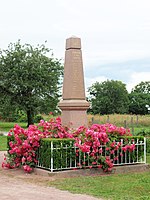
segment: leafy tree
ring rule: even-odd
[[[120,81],[108,80],[101,83],[97,82],[92,85],[89,89],[91,103],[92,105],[91,112],[93,112],[95,114],[105,114],[120,113],[124,113],[128,112],[128,105],[129,101],[128,96],[128,92],[127,92],[125,84],[124,84]]]
[[[148,112],[148,107],[150,107],[150,81],[145,81],[147,82],[142,82],[137,85],[134,87],[129,95],[130,104],[129,105],[129,112],[133,113],[134,114],[148,114],[149,110]]]
[[[26,112],[28,121],[28,126],[33,123],[34,115],[41,111],[54,111],[58,102],[58,94],[60,83],[60,76],[61,78],[63,68],[58,59],[54,59],[50,49],[46,48],[45,45],[37,45],[37,47],[34,47],[29,44],[21,45],[20,41],[9,45],[7,50],[0,50],[0,93],[1,109],[12,110],[13,112],[16,108]]]
[[[150,94],[150,81],[148,81],[142,82],[144,81],[141,82],[132,89],[132,92],[140,93],[145,94]]]

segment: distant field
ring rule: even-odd
[[[102,124],[106,123],[110,123],[114,124],[118,126],[122,126],[127,125],[129,127],[133,126],[135,127],[139,126],[137,127],[150,127],[150,115],[135,115],[119,114],[103,115],[90,115],[89,113],[88,118],[88,120],[91,124],[92,122],[94,123],[98,123]]]
[[[138,115],[131,115],[123,114],[125,115],[117,114],[114,114],[110,115],[88,115],[88,118],[89,124],[96,123],[101,124],[110,123],[120,127],[126,127],[131,129],[132,134],[136,135],[141,132],[149,132],[149,136],[150,134],[150,115],[142,115],[144,116]]]
[[[138,115],[139,116],[133,115],[125,115],[116,114],[112,115],[88,115],[88,119],[89,125],[93,123],[103,124],[107,123],[111,123],[115,125],[120,126],[127,127],[131,129],[131,132],[134,132],[135,135],[140,132],[147,131],[145,132],[150,132],[150,115],[146,115],[142,116]],[[7,132],[12,128],[13,128],[16,123],[16,122],[0,122],[0,132],[4,132],[3,131]],[[23,128],[27,128],[27,123],[17,123],[19,125]],[[46,121],[50,121],[49,120],[51,116],[47,115],[43,115],[43,117]]]
[[[25,122],[6,122],[0,121],[0,133],[5,132],[7,132],[14,127],[15,124],[17,124],[23,128],[27,129],[25,128],[27,128],[27,123]],[[47,115],[42,115],[42,117],[43,117],[45,121],[49,121],[49,119],[53,116]],[[36,125],[39,123],[35,123]]]

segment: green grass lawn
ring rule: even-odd
[[[150,164],[150,154],[147,154],[146,159],[146,163]]]
[[[7,136],[0,136],[0,151],[6,151],[7,149]]]
[[[26,129],[27,127],[27,123],[21,122],[22,123],[18,122],[20,123],[14,122],[0,122],[0,132],[7,132],[14,127],[15,124],[17,124],[23,128]],[[34,124],[37,125],[37,123]]]
[[[124,174],[116,175],[104,176],[90,177],[92,176],[87,177],[69,178],[61,179],[51,182],[49,182],[49,186],[55,186],[55,187],[63,190],[67,190],[73,193],[84,194],[91,195],[100,198],[116,200],[132,200],[137,199],[146,200],[150,199],[150,172],[145,172],[141,173]]]
[[[15,124],[17,124],[23,128],[27,128],[27,123],[23,123],[11,122],[0,122],[0,132],[7,132],[14,127]]]
[[[138,136],[140,132],[142,136],[143,134],[142,135],[143,132],[148,133],[149,137],[150,135],[150,126],[148,127],[134,127],[134,131],[133,135],[137,135],[138,133]],[[132,132],[132,128],[130,128],[131,133]]]

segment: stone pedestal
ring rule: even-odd
[[[86,112],[89,107],[89,103],[86,101],[85,94],[84,79],[83,66],[82,57],[81,46],[81,42],[80,38],[75,37],[71,37],[66,40],[66,47],[65,58],[64,71],[63,92],[63,99],[59,102],[58,106],[62,111],[62,124],[66,126],[70,126],[70,125],[74,128],[78,128],[78,127],[83,125],[87,126],[87,116]]]

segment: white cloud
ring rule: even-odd
[[[134,72],[133,75],[132,73],[128,83],[127,84],[127,89],[130,93],[132,89],[133,88],[138,84],[143,81],[145,82],[146,81],[150,81],[150,72]]]
[[[10,42],[15,42],[19,39],[21,39],[22,43],[30,43],[31,45],[42,44],[47,39],[47,47],[52,48],[54,53],[54,56],[58,58],[64,58],[65,52],[65,39],[73,35],[81,37],[82,44],[84,71],[88,71],[88,78],[86,78],[86,88],[92,85],[96,80],[101,82],[107,80],[107,76],[111,79],[126,81],[128,90],[129,90],[141,81],[149,78],[150,68],[143,69],[143,71],[149,71],[140,73],[138,72],[142,64],[137,65],[136,69],[134,68],[133,63],[130,62],[127,67],[119,64],[122,63],[126,63],[129,61],[147,58],[150,58],[150,14],[149,10],[150,6],[150,0],[128,0],[124,1],[118,0],[93,0],[95,1],[79,0],[57,0],[53,1],[45,0],[12,0],[14,1],[6,0],[1,2],[0,13],[1,23],[0,34],[1,38],[0,43],[0,49],[6,48]],[[96,69],[102,67],[100,66],[105,65],[103,71]],[[150,65],[150,60],[145,64]],[[114,62],[119,68],[114,66]],[[113,77],[115,73],[117,76]]]
[[[86,78],[85,76],[85,87],[86,89],[90,87],[90,85],[91,87],[93,83],[106,81],[108,78],[104,76],[97,76],[99,77],[91,78]]]
[[[85,87],[86,97],[90,96],[89,95],[88,90],[88,88],[92,86],[93,83],[106,81],[107,79],[107,77],[103,76],[99,76],[94,78],[89,78],[85,77]]]
[[[94,51],[84,52],[84,48],[83,51],[83,59],[84,63],[90,67],[92,67],[98,64],[99,65],[115,63],[119,63],[122,62],[122,63],[127,61],[146,58],[149,58],[149,53],[148,49],[146,52],[144,49],[134,49],[130,47],[128,48],[120,49],[118,46],[118,50],[116,47],[117,45],[112,49],[106,50],[104,46],[103,45],[104,49],[102,47],[98,50]]]
[[[146,81],[150,81],[150,72],[133,72],[130,77],[129,79],[130,80],[126,82],[126,87],[129,93],[130,92],[131,92],[132,89],[138,84],[143,81],[145,82]],[[109,79],[108,77],[104,76],[96,76],[93,78],[89,78],[85,77],[85,88],[87,93],[87,89],[91,86],[92,86],[93,83],[99,82],[103,82]],[[88,96],[88,93],[87,94]]]

